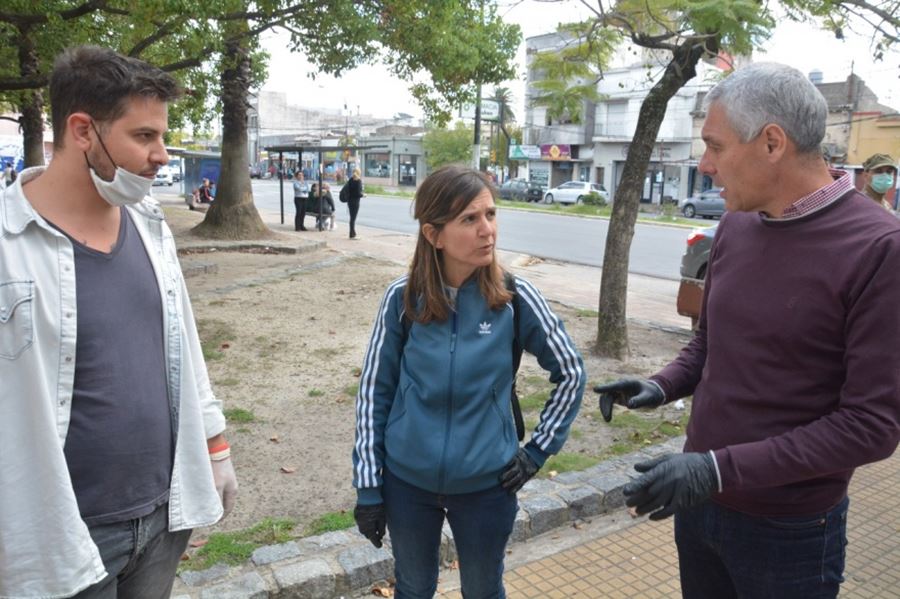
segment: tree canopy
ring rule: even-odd
[[[426,163],[429,169],[434,169],[449,164],[471,164],[472,142],[474,134],[473,128],[458,120],[453,128],[431,128],[423,137],[423,145]]]

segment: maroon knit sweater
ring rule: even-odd
[[[802,515],[824,512],[842,500],[855,467],[891,456],[900,439],[900,367],[894,358],[900,342],[900,221],[854,190],[825,208],[793,220],[769,220],[755,213],[729,213],[719,225],[710,259],[698,333],[677,359],[652,378],[662,386],[669,401],[694,393],[685,451],[714,451],[724,489],[712,499],[730,508],[759,516]]]

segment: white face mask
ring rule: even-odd
[[[136,204],[149,194],[152,186],[153,180],[132,173],[116,165],[106,148],[93,122],[92,124],[102,147],[110,161],[116,168],[112,181],[106,181],[102,179],[88,161],[89,172],[99,195],[112,206],[120,206]]]
[[[91,177],[100,196],[110,204],[114,206],[119,206],[136,204],[149,194],[154,181],[132,173],[118,166],[112,181],[105,181],[98,175],[93,168],[89,168]]]

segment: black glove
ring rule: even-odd
[[[651,512],[650,520],[660,520],[673,515],[675,511],[692,507],[702,503],[718,490],[718,480],[715,466],[712,456],[708,452],[700,453],[667,454],[649,461],[636,464],[635,469],[644,474],[623,488],[627,506],[636,508],[637,513],[641,515]]]
[[[651,407],[658,407],[664,403],[665,397],[661,389],[657,384],[644,379],[621,379],[612,383],[595,386],[593,391],[600,394],[599,403],[601,414],[606,422],[610,422],[612,418],[612,407],[614,403],[632,409]]]
[[[384,504],[372,505],[356,505],[353,513],[359,532],[369,539],[376,548],[382,547],[382,543],[381,539],[384,537],[386,528],[386,515]]]
[[[514,457],[506,466],[500,476],[500,480],[501,486],[511,494],[517,493],[524,485],[529,480],[538,472],[539,468],[533,461],[524,449],[520,447]]]

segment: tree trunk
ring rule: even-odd
[[[678,47],[660,80],[653,86],[642,104],[634,137],[629,147],[621,179],[614,198],[606,244],[601,279],[597,336],[594,350],[596,354],[622,360],[629,354],[626,308],[629,256],[646,171],[669,99],[696,74],[696,65],[707,49],[689,40]]]
[[[271,232],[263,222],[254,204],[248,166],[247,110],[249,105],[247,101],[250,82],[250,57],[246,40],[227,42],[223,59],[225,63],[221,77],[223,111],[222,116],[223,123],[220,179],[217,183],[216,199],[211,205],[204,220],[193,229],[194,234],[203,237],[222,239],[257,239],[271,236]],[[242,27],[246,28],[246,23],[242,23]]]
[[[39,166],[44,164],[43,134],[43,97],[41,89],[20,91],[19,109],[21,114],[19,121],[23,136],[23,143],[24,163],[25,167]],[[33,77],[38,74],[39,64],[37,53],[27,27],[19,29],[18,46],[18,54],[20,74],[24,78]]]

